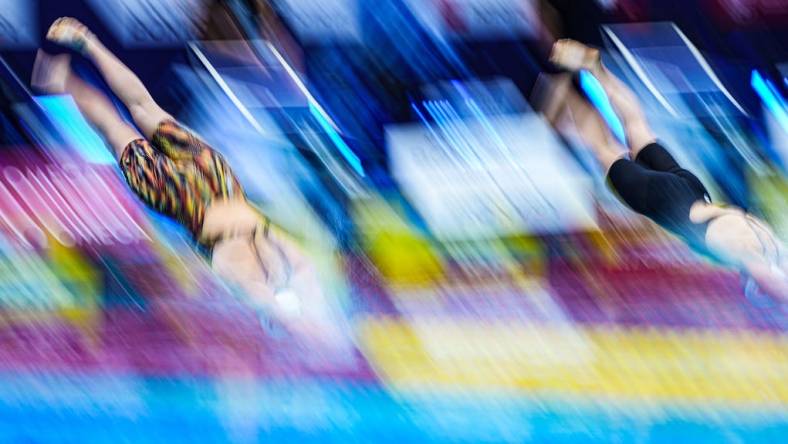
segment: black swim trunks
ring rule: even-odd
[[[627,159],[619,159],[612,165],[608,174],[609,183],[627,205],[635,211],[651,219],[664,228],[684,239],[693,248],[705,250],[706,223],[696,224],[689,219],[690,209],[693,204],[698,201],[710,202],[710,197],[705,187],[693,173],[681,167],[667,150],[658,143],[652,143],[641,150],[634,161]]]

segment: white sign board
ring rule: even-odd
[[[386,128],[386,139],[393,175],[435,235],[443,239],[473,239],[530,233],[556,233],[595,226],[593,218],[592,181],[569,155],[542,119],[534,114],[521,115],[489,117],[483,121],[469,120],[450,122],[428,127],[418,124],[399,125]]]

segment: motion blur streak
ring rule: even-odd
[[[786,132],[788,132],[788,113],[785,103],[779,95],[779,93],[770,81],[765,81],[762,75],[756,71],[752,71],[751,80],[751,84],[767,108],[777,120]]]
[[[606,0],[0,0],[0,442],[404,442],[542,442],[563,443],[784,442],[788,430],[788,294],[778,294],[788,257],[788,49],[788,0],[718,0],[691,2]],[[127,109],[85,47],[48,41],[47,29],[61,15],[77,18],[142,81],[155,103],[187,127],[176,134],[196,134],[222,156],[185,161],[185,153],[167,154],[179,176],[151,161],[141,176],[158,187],[134,194],[102,129],[94,125],[74,89],[56,87],[77,78],[103,95],[128,125],[124,138],[142,137],[138,109]],[[227,161],[260,218],[249,234],[241,228],[201,244],[181,224],[157,211],[166,204],[197,205],[178,194],[195,173],[198,193],[212,179],[195,165]],[[699,217],[691,208],[731,205],[746,211],[736,245],[755,245],[729,258],[712,250],[715,228],[738,216],[716,215],[702,222],[704,251],[650,212],[659,207],[684,204],[672,193],[697,186],[684,173],[654,168],[654,140],[709,192],[686,204],[682,217]],[[246,286],[225,276],[250,273],[239,260],[225,270],[215,264],[236,241],[265,276]],[[38,50],[71,56],[65,80],[53,68],[33,70]],[[621,165],[652,174],[628,187],[613,188]],[[146,193],[162,193],[159,207],[145,205]],[[589,45],[553,51],[566,38]],[[235,184],[223,169],[216,183]]]

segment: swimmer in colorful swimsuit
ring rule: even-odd
[[[585,145],[589,146],[604,169],[609,183],[623,201],[633,210],[649,218],[684,241],[694,249],[740,271],[754,281],[763,293],[788,301],[788,252],[783,244],[766,223],[736,207],[722,206],[712,203],[706,188],[693,173],[680,167],[672,156],[657,140],[647,122],[635,94],[602,65],[599,51],[572,40],[559,40],[553,46],[551,57],[553,63],[572,72],[587,70],[599,81],[624,128],[627,147],[622,146],[613,135],[596,109],[573,88],[557,89],[543,108],[548,118],[563,135],[579,136]]]
[[[137,128],[125,122],[105,95],[82,80],[70,68],[70,56],[66,54],[54,56],[38,51],[31,84],[50,93],[71,95],[82,113],[112,147],[124,176],[132,190],[151,207],[176,220],[188,229],[197,243],[210,253],[212,267],[217,274],[252,298],[256,305],[268,310],[273,317],[278,315],[280,295],[291,297],[290,282],[297,276],[311,275],[315,271],[299,248],[285,233],[274,226],[248,202],[241,185],[222,156],[158,105],[135,74],[108,50],[84,25],[72,18],[60,18],[51,25],[46,39],[76,50],[93,62],[113,92],[128,109]]]

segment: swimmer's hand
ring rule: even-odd
[[[54,21],[47,32],[46,38],[51,41],[67,47],[79,52],[84,52],[90,40],[94,38],[93,33],[83,24],[77,20],[71,17],[61,17]]]
[[[549,60],[556,65],[573,72],[584,70],[594,71],[601,66],[599,50],[592,48],[574,40],[568,39],[562,39],[555,42],[552,48]]]

